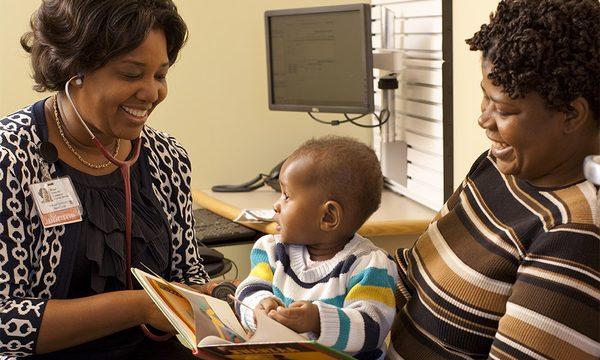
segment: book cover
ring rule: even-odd
[[[322,345],[299,334],[270,318],[263,312],[256,312],[257,331],[251,335],[245,331],[227,302],[203,294],[182,284],[170,283],[161,278],[132,267],[131,271],[149,296],[178,332],[177,337],[182,344],[190,349],[197,357],[208,360],[213,359],[281,359],[300,360],[305,359],[316,360],[355,359],[349,355]]]

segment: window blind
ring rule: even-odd
[[[401,65],[395,70],[399,84],[394,97],[395,110],[390,121],[391,130],[377,128],[373,131],[373,143],[381,162],[388,187],[433,209],[439,209],[452,190],[452,119],[451,34],[450,30],[451,18],[451,2],[439,0],[372,0],[372,43],[375,52],[394,51],[401,53]],[[382,91],[376,86],[380,76],[387,75],[390,71],[374,70],[375,103],[378,112],[382,107]],[[393,17],[392,30],[387,30],[386,34],[394,33],[392,41],[382,34],[382,23],[389,22]],[[384,48],[383,44],[388,44],[388,49]]]

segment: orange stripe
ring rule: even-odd
[[[582,360],[591,359],[596,359],[591,355],[583,351],[569,343],[568,339],[564,340],[553,335],[516,318],[509,315],[507,315],[501,319],[498,330],[499,333],[515,342],[520,344],[548,358],[555,359],[578,359]]]
[[[424,234],[414,248],[414,255],[419,258],[426,274],[433,283],[442,291],[460,302],[478,309],[500,315],[505,312],[505,305],[508,297],[488,291],[466,281],[458,275],[450,268],[446,264],[431,241],[428,234]],[[413,277],[413,282],[416,282]]]

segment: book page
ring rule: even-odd
[[[257,329],[254,335],[248,341],[248,343],[266,343],[281,342],[308,341],[308,339],[283,325],[275,320],[270,318],[264,311],[255,311]]]
[[[189,300],[192,305],[196,319],[197,339],[199,343],[205,336],[213,335],[219,337],[229,342],[238,343],[246,341],[248,338],[247,334],[238,320],[228,303],[222,300],[209,296],[200,293],[177,284],[171,284],[175,287]]]
[[[207,336],[216,336],[228,342],[239,343],[247,340],[248,336],[232,311],[227,302],[202,294],[187,286],[167,282],[163,279],[149,274],[141,270],[132,268],[132,272],[158,307],[181,335],[186,339],[185,346],[194,349],[200,340]]]
[[[185,339],[181,342],[187,347],[193,349],[196,343],[194,314],[190,302],[167,282],[160,278],[153,276],[133,267],[131,270],[149,296],[181,336],[177,338],[181,340]]]

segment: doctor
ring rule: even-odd
[[[167,95],[167,75],[186,39],[187,29],[172,0],[44,0],[31,20],[32,31],[22,37],[21,44],[31,55],[36,90],[55,92],[51,96],[0,120],[0,355],[18,357],[35,354],[37,358],[51,359],[192,358],[191,352],[179,346],[174,338],[163,343],[153,342],[160,330],[170,333],[173,329],[139,286],[131,281],[129,266],[147,267],[169,280],[199,286],[209,280],[198,255],[194,238],[190,189],[190,162],[186,152],[175,139],[146,125],[149,116]]]

